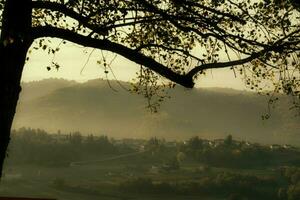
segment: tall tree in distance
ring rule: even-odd
[[[196,79],[208,69],[227,68],[232,69],[234,74],[242,76],[249,87],[260,92],[272,90],[271,96],[275,93],[283,93],[291,95],[299,100],[300,71],[299,52],[300,48],[299,5],[295,0],[258,0],[254,1],[242,0],[76,0],[0,0],[1,10],[0,64],[1,68],[0,103],[0,172],[2,168],[10,135],[10,131],[20,90],[20,80],[27,53],[31,45],[40,49],[47,50],[51,53],[57,53],[58,49],[50,48],[45,42],[45,37],[58,38],[84,46],[109,51],[122,56],[140,65],[141,69],[135,89],[148,97],[155,95],[161,86],[160,82],[161,78],[178,84],[188,88],[192,88]],[[102,64],[107,68],[108,62],[103,60]],[[60,66],[55,63],[53,67]]]

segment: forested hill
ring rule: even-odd
[[[51,132],[64,131],[80,131],[87,134],[91,133],[119,137],[149,138],[151,136],[163,137],[167,139],[185,139],[197,135],[204,138],[223,138],[230,133],[237,139],[266,143],[286,143],[296,145],[300,145],[300,117],[295,117],[288,107],[292,105],[284,98],[272,112],[271,120],[262,120],[261,115],[267,111],[267,98],[254,93],[220,88],[187,90],[179,86],[170,91],[171,99],[167,99],[162,105],[158,114],[150,114],[146,109],[146,101],[142,96],[130,93],[121,88],[116,81],[110,81],[110,85],[104,80],[94,80],[84,83],[79,83],[58,79],[49,79],[41,81],[23,84],[23,89],[14,124],[14,128],[24,127],[41,128]],[[121,83],[125,87],[131,87],[126,83]]]

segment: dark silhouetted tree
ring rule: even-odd
[[[229,146],[231,146],[233,144],[233,140],[232,135],[228,135],[224,140],[224,145]]]
[[[107,0],[98,1],[89,0],[0,0],[2,21],[0,43],[1,69],[0,78],[2,82],[0,86],[0,172],[2,167],[10,137],[10,132],[20,90],[20,81],[27,53],[30,47],[44,50],[54,54],[60,49],[48,45],[45,37],[58,38],[84,46],[112,52],[122,56],[140,65],[141,69],[134,90],[143,94],[148,98],[158,95],[162,86],[159,81],[161,77],[191,89],[194,85],[194,80],[208,69],[219,68],[231,68],[235,74],[241,74],[250,88],[262,92],[266,85],[273,89],[275,93],[286,93],[299,99],[299,38],[300,34],[299,23],[299,6],[297,1],[269,0],[246,1],[220,0]],[[109,62],[103,58],[102,63],[106,74],[109,70]],[[48,69],[60,67],[58,63],[53,63]],[[171,86],[174,84],[165,84]]]

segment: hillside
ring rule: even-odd
[[[179,86],[170,92],[171,98],[164,102],[158,114],[151,114],[145,109],[146,101],[141,96],[129,93],[118,86],[117,82],[111,81],[111,85],[119,91],[113,91],[105,80],[94,80],[84,83],[78,83],[62,80],[51,79],[37,82],[24,83],[23,89],[14,124],[15,129],[23,126],[44,129],[51,132],[57,132],[57,130],[70,131],[80,131],[84,133],[104,134],[113,137],[121,137],[148,138],[152,135],[169,139],[185,139],[197,135],[207,139],[220,138],[230,134],[239,139],[265,143],[289,143],[295,145],[300,145],[299,118],[294,116],[288,108],[288,101],[285,97],[272,112],[272,119],[265,121],[261,120],[261,115],[267,110],[267,98],[253,93],[221,88],[187,90]],[[125,83],[121,83],[125,86],[130,87]]]

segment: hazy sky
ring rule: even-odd
[[[112,72],[109,73],[107,78],[103,66],[97,64],[97,60],[102,60],[102,55],[101,51],[88,48],[84,48],[68,42],[54,57],[41,50],[33,50],[31,54],[29,54],[30,59],[26,64],[24,70],[22,80],[26,82],[48,78],[61,78],[83,82],[89,80],[89,79],[104,78],[114,79]],[[207,75],[199,77],[196,86],[199,87],[223,87],[246,90],[243,82],[239,76],[236,79],[232,71],[228,69],[219,69],[217,70],[212,70],[208,71]],[[135,73],[138,68],[136,64],[120,56],[117,56],[112,63],[111,66],[116,78],[119,80],[128,81],[135,77]],[[60,64],[61,67],[58,71],[54,69],[48,71],[46,67],[52,64],[52,60]],[[107,62],[110,62],[115,56],[114,54],[103,52],[103,54],[106,58]],[[54,47],[58,45],[54,42]]]

